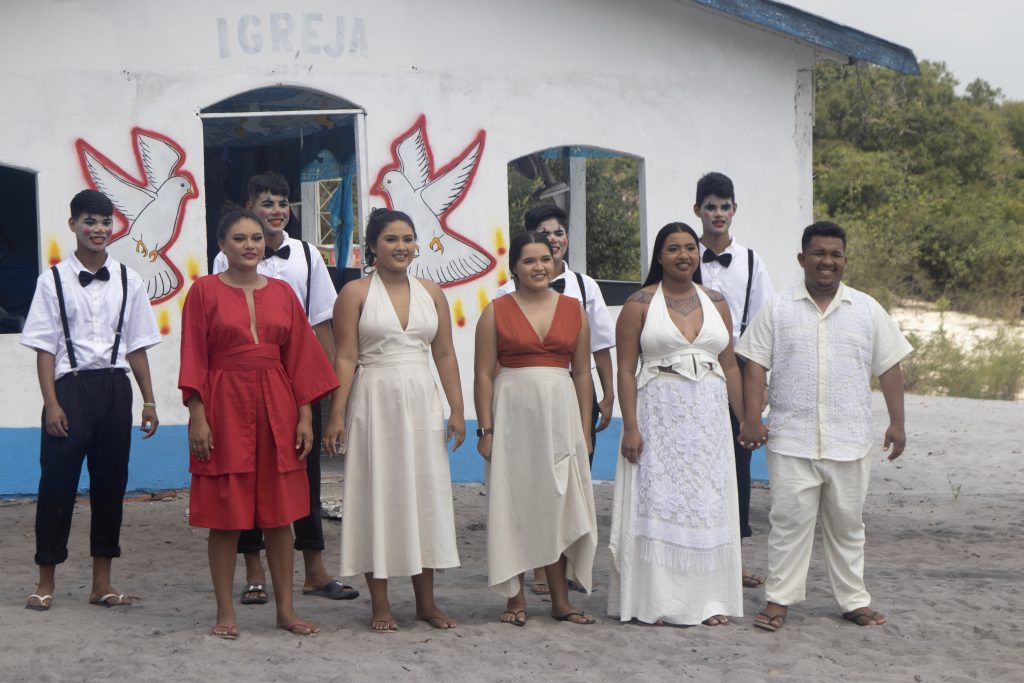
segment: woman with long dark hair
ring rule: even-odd
[[[740,544],[729,405],[742,420],[743,410],[740,375],[731,344],[729,308],[721,295],[700,285],[698,235],[684,223],[671,223],[663,227],[655,239],[649,275],[642,288],[628,298],[617,321],[618,390],[623,422],[621,454],[617,467],[610,546],[612,558],[608,614],[626,622],[634,619],[647,624],[727,626],[730,616],[742,616]]]
[[[523,571],[544,566],[550,583],[551,617],[574,624],[593,624],[593,617],[575,608],[568,599],[568,577],[589,593],[597,538],[596,519],[588,460],[590,446],[591,396],[589,329],[579,301],[548,289],[554,271],[551,245],[543,235],[527,231],[512,238],[509,253],[510,270],[517,283],[516,291],[492,301],[483,311],[476,330],[474,394],[478,423],[478,451],[487,461],[488,518],[487,530],[489,586],[508,601],[500,621],[520,627],[526,624]]]
[[[370,276],[347,284],[339,295],[334,310],[336,350],[335,368],[340,385],[332,399],[330,417],[323,441],[331,454],[344,444],[345,462],[344,497],[345,512],[341,548],[341,575],[350,576],[364,572],[371,596],[371,631],[385,634],[399,629],[388,599],[388,578],[411,576],[416,605],[416,618],[438,629],[453,629],[457,623],[440,610],[434,601],[434,570],[458,566],[447,441],[453,439],[457,449],[465,437],[463,400],[447,299],[436,282],[409,276],[408,267],[418,255],[415,229],[408,214],[377,208],[370,213],[365,238],[365,263]],[[431,355],[451,411],[446,430],[441,402],[429,363]]]

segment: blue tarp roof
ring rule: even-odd
[[[758,26],[792,37],[809,44],[836,52],[857,60],[862,60],[886,67],[903,74],[920,75],[916,57],[912,50],[850,27],[839,24],[814,14],[772,0],[688,0],[694,4],[742,19]]]

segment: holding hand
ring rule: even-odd
[[[758,419],[754,422],[745,421],[741,424],[740,433],[737,439],[741,446],[750,450],[754,450],[765,444],[768,439],[768,428]]]

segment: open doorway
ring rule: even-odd
[[[40,258],[36,177],[34,173],[0,164],[0,191],[4,200],[5,211],[0,218],[0,334],[21,332],[34,292],[36,281],[40,272]]]
[[[634,155],[586,146],[565,146],[542,150],[512,160],[508,166],[510,236],[523,230],[522,218],[526,210],[539,204],[554,203],[569,215],[569,243],[567,261],[572,269],[589,275],[597,281],[607,304],[613,306],[620,305],[638,286],[642,278],[642,257],[645,239],[640,229],[642,206],[642,160]]]
[[[360,228],[367,194],[363,127],[365,112],[352,102],[321,92],[294,87],[276,86],[244,92],[202,110],[199,115],[203,119],[207,213],[207,255],[209,267],[218,251],[215,230],[225,202],[244,205],[247,180],[257,173],[278,172],[288,180],[291,190],[292,217],[286,229],[289,235],[317,246],[338,286],[346,279],[357,276],[361,265]]]

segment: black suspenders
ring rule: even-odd
[[[753,250],[748,248],[748,274],[744,307],[741,319],[740,334],[741,336],[747,327],[748,323],[749,305],[752,283],[754,256]]]
[[[67,354],[72,372],[77,373],[77,363],[71,338],[62,285],[56,264],[51,269],[54,280],[59,307]]]
[[[304,305],[305,303],[305,312],[308,319],[310,312],[309,308],[310,304],[311,274],[312,266],[310,246],[307,242],[303,241],[302,242],[307,268],[306,291]]]
[[[78,374],[77,362],[70,333],[70,329],[61,280],[56,266],[52,266],[51,270],[53,275],[58,302],[67,353],[71,369],[74,374]],[[110,365],[115,366],[121,339],[127,299],[127,269],[124,264],[120,264],[120,270],[122,289],[122,299],[111,358]]]
[[[127,298],[127,269],[125,265],[121,264],[120,269],[122,288],[122,299],[111,358],[110,363],[113,367],[116,362],[121,338]]]
[[[587,308],[587,294],[582,275],[578,272],[574,272],[577,280],[581,295],[584,312],[586,312]]]

